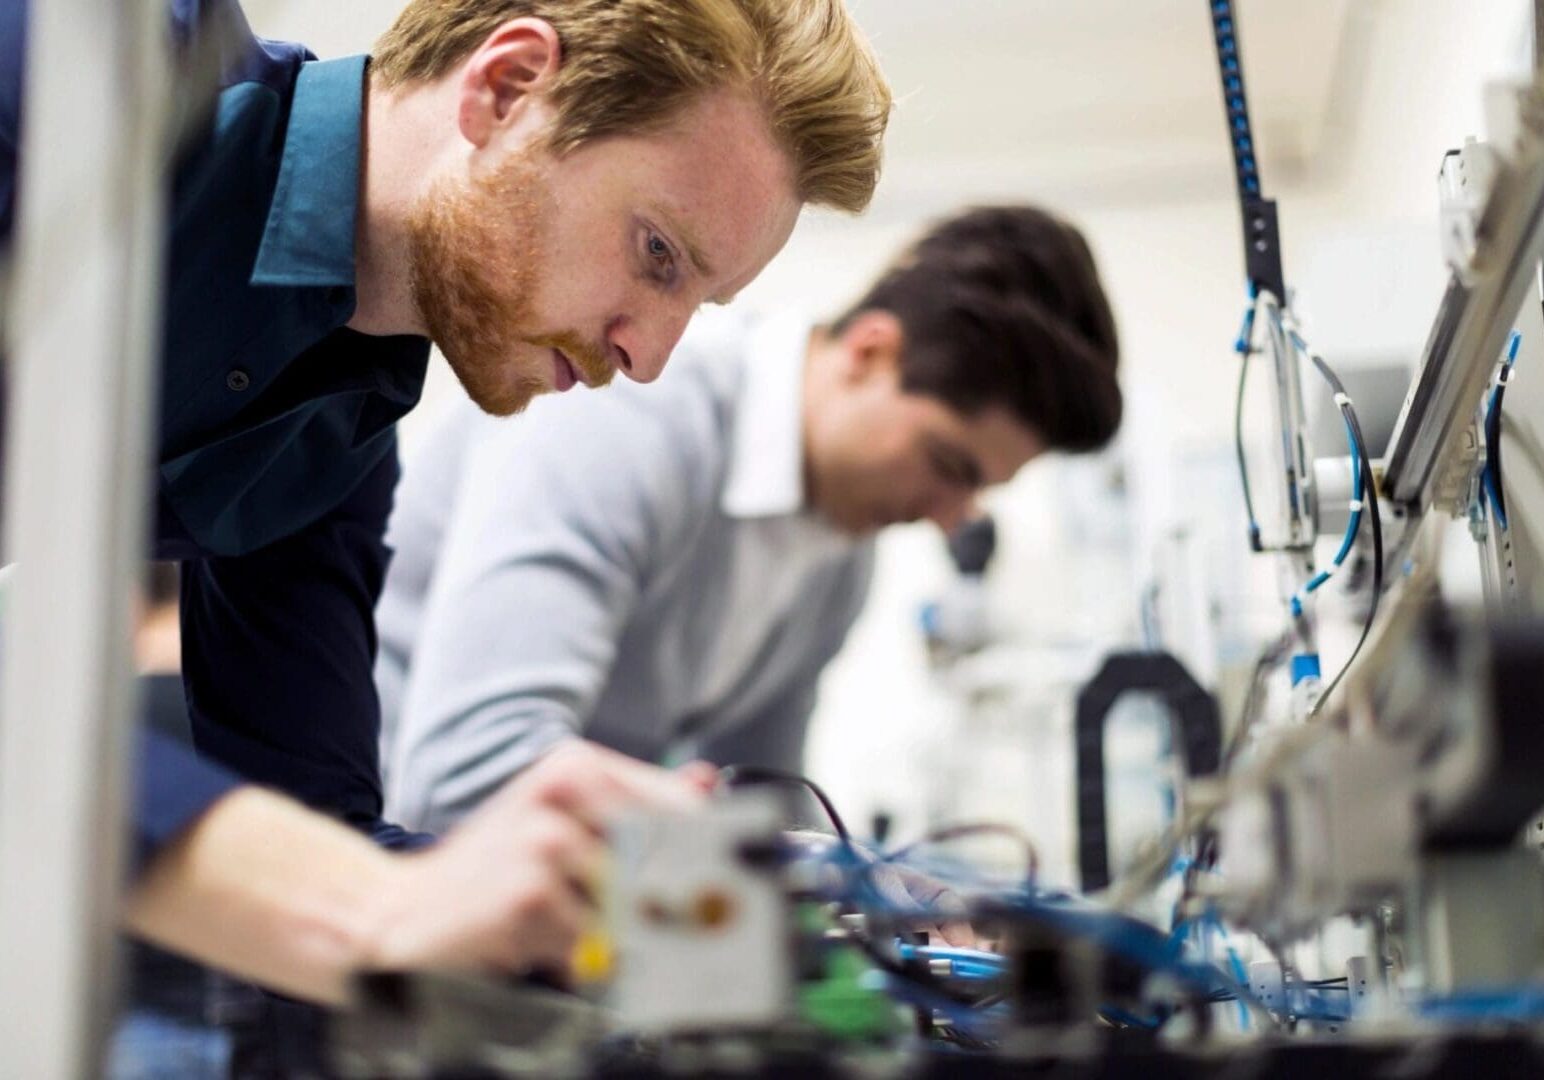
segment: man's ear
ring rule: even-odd
[[[544,19],[521,17],[501,24],[463,64],[457,121],[462,135],[477,148],[485,147],[500,131],[526,124],[538,127],[542,121],[530,105],[555,82],[562,60],[561,45],[556,30]]]
[[[890,312],[878,308],[860,312],[850,320],[840,339],[847,358],[848,375],[855,379],[864,379],[877,375],[895,375],[899,373],[904,337],[904,331],[900,319]]]

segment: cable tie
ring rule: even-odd
[[[1336,406],[1343,409],[1354,406],[1350,398],[1346,393],[1337,391],[1334,395],[1333,399]]]
[[[1364,502],[1360,499],[1351,499],[1348,504],[1351,512],[1354,513],[1360,513],[1364,508]]]

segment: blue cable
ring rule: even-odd
[[[1246,307],[1240,329],[1234,344],[1234,351],[1243,356],[1248,354],[1252,343],[1255,318],[1255,287],[1251,284],[1249,288],[1250,302]]]
[[[1210,927],[1223,939],[1225,952],[1233,978],[1241,986],[1247,986],[1249,981],[1248,974],[1237,952],[1227,940],[1226,930],[1213,907],[1199,918],[1186,919],[1176,924],[1171,932],[1169,940],[1173,955],[1177,958],[1182,950],[1185,938],[1193,933],[1199,940],[1204,927]],[[1238,999],[1239,1017],[1242,1030],[1250,1030],[1248,1008],[1242,999]],[[1206,956],[1206,949],[1202,943],[1202,953]]]
[[[1530,984],[1521,986],[1489,990],[1464,991],[1440,997],[1427,998],[1418,1005],[1418,1011],[1424,1018],[1443,1021],[1496,1020],[1523,1022],[1534,1021],[1544,1018],[1544,985]]]
[[[1506,356],[1496,386],[1492,388],[1487,405],[1485,427],[1487,435],[1499,439],[1499,425],[1493,423],[1500,403],[1501,393],[1514,367],[1521,340],[1521,333],[1514,329],[1509,336]],[[1487,461],[1481,472],[1482,487],[1491,504],[1497,524],[1504,532],[1509,529],[1508,519],[1500,493],[1494,466],[1494,454],[1487,454]]]
[[[918,946],[902,943],[897,947],[901,960],[947,960],[950,965],[949,977],[967,980],[989,980],[999,978],[1007,972],[1007,962],[1000,955],[980,950],[942,947]]]
[[[902,959],[918,958],[923,959],[944,959],[978,965],[995,965],[1000,969],[1006,969],[1006,960],[999,954],[984,950],[947,946],[926,946],[903,943],[899,946]]]
[[[879,971],[872,971],[860,976],[860,984],[866,988],[877,989],[902,1002],[944,1015],[952,1026],[973,1037],[990,1038],[999,1033],[1002,1010],[976,1008],[932,991],[920,984]]]
[[[1118,1006],[1107,1004],[1099,1007],[1098,1012],[1100,1016],[1110,1022],[1121,1026],[1155,1030],[1162,1026],[1162,1021],[1155,1018],[1148,1018],[1140,1017]]]
[[[1488,467],[1482,471],[1481,479],[1482,487],[1492,507],[1493,513],[1497,524],[1502,531],[1509,531],[1509,522],[1498,495],[1492,471]]]
[[[1363,471],[1354,430],[1345,407],[1341,407],[1342,417],[1346,432],[1353,478],[1351,514],[1339,548],[1328,568],[1317,573],[1289,600],[1289,608],[1294,618],[1301,618],[1304,610],[1306,598],[1326,583],[1337,569],[1341,567],[1353,548],[1362,523]],[[1288,330],[1287,335],[1294,347],[1304,354],[1311,352],[1305,340],[1293,330]]]
[[[1362,521],[1363,472],[1353,432],[1348,421],[1345,422],[1352,469],[1354,475],[1352,501],[1353,508],[1339,548],[1328,568],[1317,573],[1289,600],[1289,607],[1294,618],[1302,617],[1305,599],[1331,579],[1335,570],[1341,567],[1353,548]]]
[[[1247,971],[1239,955],[1228,939],[1226,932],[1216,911],[1213,909],[1207,912],[1207,919],[1222,939],[1225,951],[1233,977],[1241,985],[1247,986],[1249,979]],[[1241,1030],[1249,1031],[1250,1023],[1248,1008],[1241,999],[1238,1003],[1239,1019]]]
[[[1284,993],[1286,1001],[1285,1008],[1275,1011],[1298,1019],[1325,1022],[1344,1022],[1351,1019],[1347,1010],[1334,1007],[1323,994],[1324,988],[1349,993],[1348,987],[1315,988],[1292,986],[1285,986]],[[1235,996],[1219,996],[1210,999],[1214,1003],[1238,1000]]]

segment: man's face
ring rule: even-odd
[[[412,215],[413,287],[425,324],[473,401],[490,413],[505,415],[520,411],[538,393],[609,382],[617,370],[643,383],[658,376],[693,312],[704,302],[725,302],[760,272],[787,240],[799,212],[788,159],[775,142],[754,100],[722,89],[705,93],[656,133],[599,139],[557,158],[538,143],[491,147],[473,158],[469,174],[441,177]]]
[[[993,405],[969,417],[931,396],[902,390],[897,366],[884,364],[864,369],[841,381],[826,384],[820,399],[806,409],[806,473],[810,504],[829,522],[846,533],[864,535],[891,524],[929,519],[949,533],[970,517],[975,498],[983,487],[1005,482],[1045,448],[1037,435],[1003,408]]]

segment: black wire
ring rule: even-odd
[[[1349,987],[1345,978],[1337,980],[1302,981],[1297,984],[1306,989],[1322,991],[1344,991],[1349,993]],[[1220,990],[1214,992],[1206,998],[1207,1002],[1212,1004],[1231,1002],[1238,1000],[1237,994],[1228,990]]]
[[[885,856],[882,861],[886,863],[894,863],[924,845],[980,835],[1002,835],[1013,839],[1023,847],[1026,859],[1026,873],[1028,880],[1033,881],[1038,874],[1039,860],[1038,851],[1033,841],[1025,831],[1012,824],[999,822],[970,822],[937,828]]]
[[[1249,477],[1243,433],[1243,418],[1246,388],[1250,357],[1254,350],[1251,342],[1246,342],[1241,352],[1235,404],[1234,433],[1235,448],[1243,497],[1248,521],[1250,549],[1256,553],[1262,550],[1260,529],[1256,518]]]
[[[1502,478],[1501,417],[1503,400],[1507,384],[1504,376],[1496,387],[1489,411],[1485,421],[1486,454],[1487,458],[1486,466],[1492,481],[1492,495],[1499,513],[1500,520],[1508,520]]]
[[[725,784],[732,787],[751,785],[777,785],[804,788],[820,803],[835,832],[845,845],[851,846],[851,834],[827,793],[814,781],[804,776],[791,772],[763,766],[731,765],[720,770],[720,777]]]
[[[1369,520],[1373,542],[1373,578],[1368,612],[1362,631],[1350,656],[1314,704],[1309,715],[1317,715],[1356,660],[1368,637],[1376,617],[1382,590],[1384,570],[1384,549],[1376,481],[1365,437],[1354,407],[1340,379],[1319,355],[1309,352],[1311,360],[1341,400],[1341,409],[1350,428],[1360,461],[1364,501],[1367,505],[1364,519]]]

